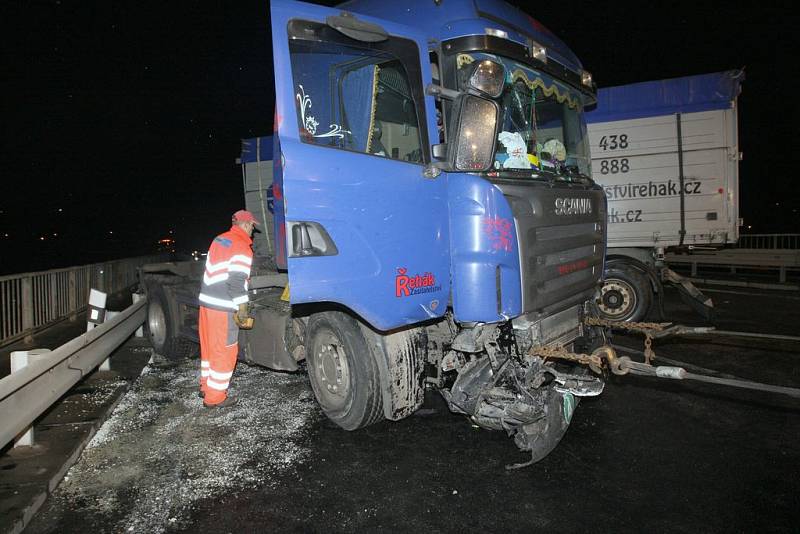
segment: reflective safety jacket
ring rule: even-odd
[[[252,241],[249,235],[237,225],[233,225],[229,231],[218,236],[213,240],[207,255],[204,274],[199,299],[202,305],[212,309],[235,312],[240,304],[248,302],[248,281],[250,276],[253,256],[251,245]]]

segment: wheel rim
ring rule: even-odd
[[[327,330],[320,333],[315,349],[312,370],[318,386],[318,399],[323,406],[330,409],[340,409],[345,407],[350,387],[350,373],[345,349],[338,337],[332,332]]]
[[[153,344],[157,347],[162,347],[166,340],[166,319],[164,311],[161,305],[155,302],[148,305],[148,328]]]
[[[619,279],[606,279],[601,289],[601,295],[597,302],[601,312],[608,317],[615,319],[623,319],[631,316],[636,308],[638,301],[634,287],[626,281]]]

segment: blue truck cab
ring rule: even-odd
[[[604,341],[586,322],[604,269],[606,205],[603,189],[593,182],[583,108],[596,100],[593,79],[565,44],[530,16],[497,0],[413,0],[400,3],[356,0],[331,8],[284,0],[271,1],[271,16],[275,85],[274,135],[243,141],[242,159],[247,207],[268,223],[255,240],[256,259],[251,287],[256,325],[241,343],[245,359],[277,369],[294,370],[304,358],[313,390],[325,414],[344,429],[354,430],[383,419],[400,420],[422,406],[425,388],[439,389],[453,412],[465,414],[482,427],[506,430],[535,461],[549,453],[567,429],[579,397],[602,392],[603,382],[567,360],[544,357],[542,350],[590,351]]]

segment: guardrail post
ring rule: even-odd
[[[141,300],[146,297],[142,294],[138,293],[132,293],[132,300],[133,304],[135,304]],[[143,326],[141,326],[136,330],[135,335],[135,337],[141,338],[144,337],[143,330]]]
[[[692,277],[696,277],[697,275],[697,262],[692,262],[691,265],[691,275]]]
[[[110,362],[110,358],[107,358],[100,364],[99,369],[101,371],[111,371]],[[104,320],[110,320],[121,313],[117,311],[106,310]]]
[[[57,289],[58,285],[57,280],[57,275],[51,274],[46,277],[46,286],[49,293],[48,298],[48,311],[46,315],[46,323],[52,321],[58,318],[57,295]]]
[[[786,281],[786,267],[782,265],[779,269],[779,282],[781,283],[785,283]]]
[[[34,326],[33,294],[32,281],[32,277],[29,276],[22,278],[22,296],[21,308],[22,316],[22,331],[26,332],[25,339],[26,342],[32,342],[32,337],[31,332]]]
[[[89,301],[87,311],[87,332],[88,332],[105,321],[107,313],[106,308],[107,294],[101,291],[94,289],[90,289]],[[110,363],[108,357],[100,366],[99,370],[110,370]]]
[[[24,368],[28,365],[37,361],[46,359],[50,350],[48,349],[34,349],[27,351],[12,351],[10,357],[10,372],[14,373]],[[31,425],[27,430],[20,434],[14,441],[14,447],[25,446],[34,446],[34,431]]]
[[[69,319],[73,323],[77,318],[77,282],[75,270],[70,270],[68,277],[68,295],[67,297],[68,301]]]

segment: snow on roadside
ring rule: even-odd
[[[193,360],[165,366],[148,365],[86,448],[81,458],[54,493],[46,513],[59,515],[79,507],[110,531],[159,532],[178,527],[197,501],[270,485],[270,479],[302,463],[310,452],[303,443],[304,429],[321,416],[305,376],[272,372],[262,368],[239,364],[233,378],[231,393],[239,398],[239,404],[228,409],[208,410],[196,395],[199,361]]]

